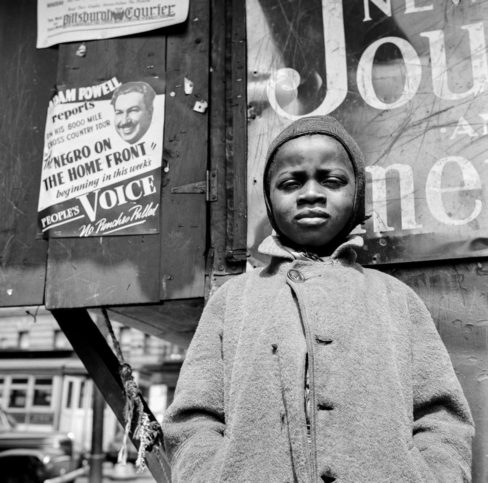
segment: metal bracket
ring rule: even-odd
[[[230,249],[226,251],[226,258],[227,262],[232,263],[234,263],[245,262],[249,256],[247,249],[243,248],[239,249]]]
[[[205,194],[207,189],[207,181],[200,181],[196,182],[171,188],[171,194]]]
[[[207,201],[214,202],[212,201],[217,201],[218,197],[217,192],[217,171],[215,170],[210,170],[212,171],[207,171]]]
[[[208,171],[207,169],[206,174],[206,178],[204,181],[200,181],[179,186],[171,188],[171,194],[206,194],[206,201],[217,201],[217,174],[216,170]]]

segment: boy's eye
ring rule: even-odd
[[[339,188],[347,184],[346,180],[342,178],[338,177],[328,177],[323,180],[322,180],[321,184],[327,187],[334,188]]]
[[[301,185],[301,184],[298,180],[294,179],[287,179],[289,180],[284,180],[284,181],[280,183],[279,188],[283,189],[284,190],[291,190],[299,188]]]

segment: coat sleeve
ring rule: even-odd
[[[211,297],[204,310],[182,366],[173,401],[165,415],[163,423],[164,445],[170,459],[173,483],[210,482],[218,481],[222,464],[225,425],[223,375],[222,337],[226,287],[224,285]]]
[[[471,481],[471,447],[474,430],[473,422],[468,404],[453,368],[449,355],[437,331],[431,316],[426,307],[412,290],[409,297],[409,304],[413,325],[413,344],[412,348],[413,366],[413,435],[414,447],[412,451],[419,453],[419,463],[425,475],[425,482],[459,483]]]

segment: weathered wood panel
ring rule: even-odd
[[[211,202],[209,211],[210,221],[210,242],[212,253],[212,278],[207,289],[216,284],[216,276],[227,274],[227,266],[225,253],[226,247],[226,221],[227,217],[226,192],[226,130],[225,126],[226,120],[226,98],[221,94],[226,92],[226,65],[225,61],[226,35],[226,0],[212,0],[211,5],[210,43],[211,57],[210,82],[209,89],[211,102],[209,106],[210,133],[209,140],[209,165],[210,169],[217,179],[216,194],[217,199]]]
[[[488,478],[488,309],[488,262],[478,262],[476,263],[439,264],[409,268],[398,268],[389,272],[411,286],[425,302],[435,321],[439,332],[450,354],[454,366],[469,402],[476,425],[476,434],[473,446],[473,482],[477,483],[486,482]]]
[[[36,218],[42,156],[44,127],[47,105],[55,84],[57,49],[36,50],[36,10],[32,0],[7,0],[0,3],[0,70],[2,77],[0,84],[0,251],[0,306],[17,306],[43,303],[47,243],[36,238],[37,229]]]
[[[99,305],[155,302],[159,300],[160,273],[159,275],[160,235],[147,236],[128,236],[75,239],[53,239],[49,241],[48,263],[46,287],[46,304],[47,308],[94,306]],[[164,79],[165,71],[165,39],[160,30],[148,35],[126,38],[87,42],[86,56],[82,57],[76,55],[76,50],[80,44],[61,45],[57,81],[58,85],[82,86],[96,84],[116,76],[122,81],[149,76],[157,76]]]
[[[210,239],[212,251],[212,268],[209,288],[214,289],[222,284],[229,275],[242,272],[245,265],[241,259],[237,260],[232,245],[240,237],[234,235],[234,225],[239,219],[243,227],[245,237],[246,227],[245,210],[240,212],[241,216],[235,217],[232,208],[241,195],[246,203],[246,176],[238,176],[233,164],[237,162],[241,168],[246,169],[245,150],[236,157],[232,149],[233,139],[240,139],[241,145],[245,142],[245,84],[242,70],[237,73],[240,82],[233,78],[230,63],[233,56],[232,29],[238,22],[232,23],[232,5],[224,0],[213,0],[211,4],[211,60],[210,93],[211,102],[209,108],[210,119],[209,158],[210,169],[216,180],[216,199],[210,203]],[[241,96],[238,100],[240,109],[232,108],[232,85],[238,84]],[[240,111],[241,123],[239,127],[242,131],[234,133],[232,117]],[[242,55],[241,65],[245,65],[245,51],[241,47],[236,54]],[[245,243],[237,242],[237,246],[245,247]],[[231,122],[231,128],[227,129],[227,122]]]
[[[204,304],[204,298],[199,298],[195,299],[173,300],[164,302],[163,304],[139,306],[127,306],[111,307],[108,314],[115,313],[114,318],[121,323],[168,341],[184,347],[188,346],[192,338],[200,317]]]
[[[184,25],[176,26],[167,30],[167,58],[166,119],[164,143],[165,148],[162,199],[161,270],[162,274],[161,299],[178,299],[204,296],[206,239],[206,206],[205,193],[172,193],[172,189],[206,180],[208,149],[208,107],[203,113],[193,110],[197,102],[209,102],[208,82],[209,72],[209,29],[210,15],[208,1],[191,1],[188,22]],[[185,79],[192,83],[192,88],[185,92]]]
[[[233,0],[227,14],[227,21],[230,27],[230,42],[228,42],[229,70],[227,77],[230,82],[227,94],[228,98],[227,126],[227,156],[229,175],[227,179],[228,201],[227,245],[227,259],[232,262],[241,262],[246,260],[247,254],[247,126],[247,77],[246,40],[246,3],[239,0]]]
[[[49,241],[49,253],[46,286],[46,307],[50,309],[90,306],[100,306],[109,304],[144,303],[159,301],[159,235],[105,238],[73,239],[54,239]]]

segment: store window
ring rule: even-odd
[[[46,409],[51,408],[53,396],[53,377],[17,376],[7,377],[0,378],[0,397],[3,391],[3,396],[8,408],[15,410],[21,409],[26,410],[33,408]],[[10,384],[7,384],[7,379],[10,379]]]
[[[15,419],[18,424],[25,425],[24,429],[31,426],[40,428],[41,426],[47,429],[53,426],[54,422],[54,406],[56,385],[54,384],[55,378],[47,376],[21,375],[5,375],[0,378],[0,396],[3,390],[3,404],[0,398],[0,402],[7,410],[10,415]]]

